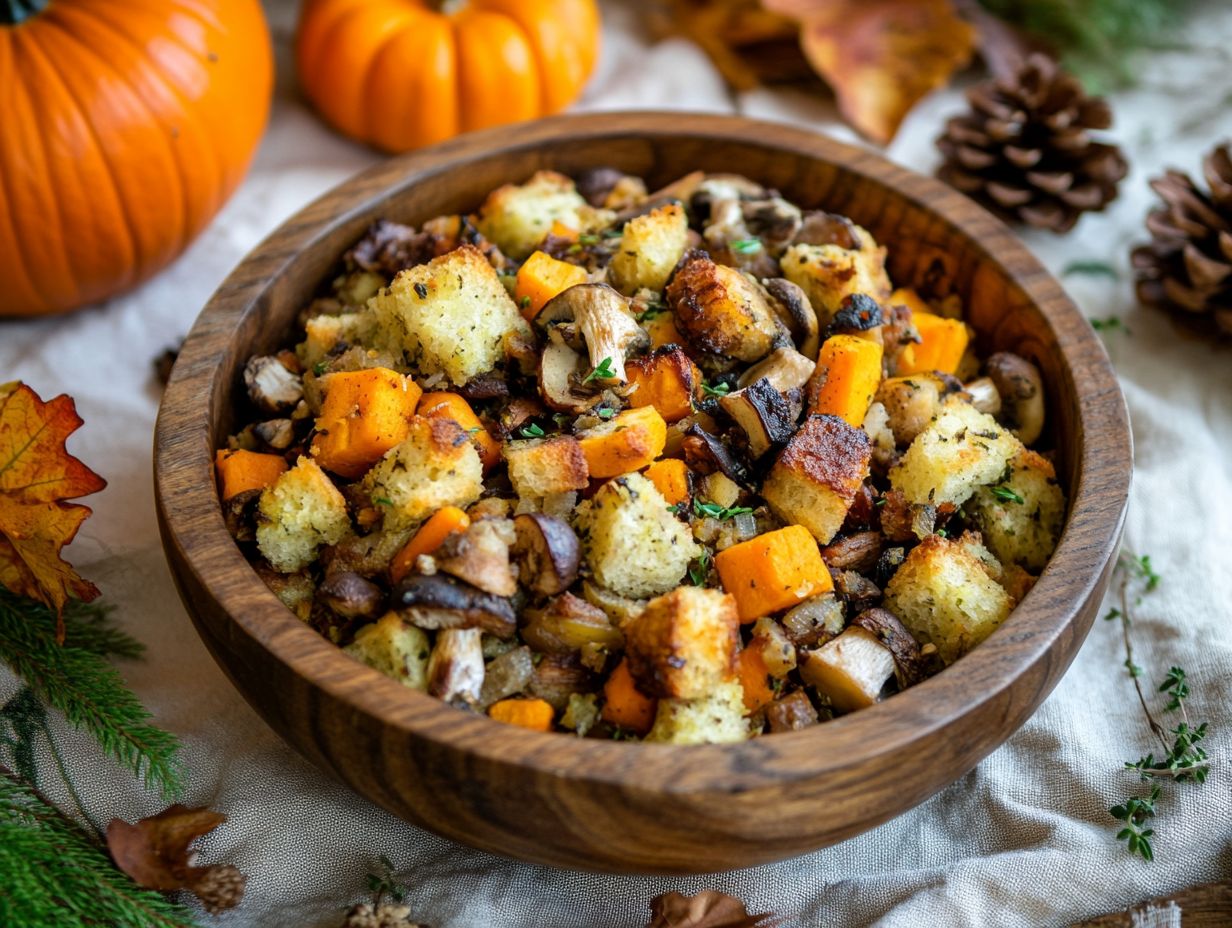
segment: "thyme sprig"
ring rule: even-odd
[[[615,374],[612,365],[613,361],[611,357],[604,357],[583,380],[582,383],[588,383],[597,379],[609,380],[614,378]]]

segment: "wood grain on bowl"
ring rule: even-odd
[[[562,118],[470,136],[374,167],[305,208],[255,249],[213,296],[184,345],[165,395],[154,440],[157,504],[164,545],[185,605],[212,653],[248,701],[293,747],[366,797],[411,822],[484,850],[557,866],[614,871],[687,873],[742,867],[791,856],[854,836],[910,808],[965,774],[1027,719],[1064,673],[1085,637],[1107,584],[1123,522],[1131,471],[1131,447],[1124,403],[1101,343],[1057,283],[1003,225],[955,191],[868,153],[797,129],[727,117],[628,113]],[[983,353],[1009,348],[1037,362],[1048,386],[1050,445],[1072,505],[1064,536],[1035,588],[994,635],[951,668],[881,704],[810,729],[736,744],[687,747],[600,741],[521,730],[452,708],[359,664],[290,614],[253,572],[225,528],[212,476],[212,451],[230,430],[245,359],[281,345],[301,307],[373,220],[382,217],[415,224],[442,213],[471,210],[494,188],[545,167],[571,173],[606,164],[660,184],[694,170],[739,172],[778,189],[797,203],[849,215],[890,248],[890,270],[896,284],[950,287],[963,296]]]

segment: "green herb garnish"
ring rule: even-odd
[[[703,383],[702,390],[704,395],[712,397],[722,397],[728,395],[731,389],[731,385],[726,382],[721,382],[713,386]]]
[[[375,504],[388,507],[392,507],[394,504],[390,498],[384,497],[376,497],[372,499]]]
[[[636,315],[636,318],[639,323],[651,321],[666,312],[665,306],[660,303],[652,303],[647,305],[646,309]]]
[[[537,438],[545,436],[544,430],[537,423],[532,423],[519,430],[520,437],[525,438]]]
[[[1076,275],[1099,276],[1106,276],[1114,280],[1120,280],[1120,273],[1116,267],[1106,262],[1095,260],[1079,260],[1067,264],[1061,273],[1062,278]]]
[[[1024,503],[1024,498],[1020,495],[1008,487],[1004,486],[995,486],[991,488],[991,493],[999,500],[1003,502],[1012,502],[1020,505]]]
[[[702,502],[695,499],[693,503],[694,513],[700,517],[709,517],[724,521],[739,515],[753,512],[753,507],[723,507],[711,502]]]
[[[692,584],[699,587],[704,586],[709,572],[709,568],[711,557],[707,550],[704,550],[697,560],[696,566],[690,566],[688,573]]]
[[[731,242],[729,247],[732,252],[745,255],[755,253],[759,251],[763,248],[762,242],[756,238],[747,238],[745,239],[739,239]]]
[[[582,383],[587,383],[593,380],[600,379],[606,380],[614,378],[615,374],[612,368],[612,357],[606,357],[583,379]]]
[[[327,361],[320,361],[313,365],[313,375],[320,377],[325,373],[328,367]]]

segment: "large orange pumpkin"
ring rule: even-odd
[[[440,141],[466,131],[536,118],[561,110],[577,97],[594,67],[599,45],[599,15],[593,0],[306,0],[301,13],[296,49],[299,78],[306,95],[330,123],[346,135],[390,151],[403,151]]]
[[[268,113],[273,78],[270,40],[258,0],[0,0],[0,315],[38,315],[69,310],[130,288],[175,258],[203,228],[240,182],[262,133]]]

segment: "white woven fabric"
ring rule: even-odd
[[[271,127],[245,185],[190,251],[151,283],[103,307],[59,320],[0,324],[0,381],[21,378],[46,397],[71,392],[87,424],[71,441],[71,449],[110,481],[68,557],[118,605],[122,623],[150,646],[148,660],[122,669],[162,725],[182,736],[192,774],[188,801],[223,810],[231,819],[201,843],[204,861],[232,861],[250,876],[244,906],[216,921],[227,928],[338,925],[343,907],[364,897],[363,877],[380,853],[397,863],[417,917],[437,928],[633,928],[644,923],[648,898],[668,890],[724,889],[746,899],[753,910],[783,912],[802,925],[1058,926],[1232,872],[1229,770],[1232,562],[1232,354],[1177,335],[1164,318],[1134,306],[1126,256],[1152,198],[1145,180],[1169,164],[1197,172],[1200,154],[1227,132],[1232,9],[1210,3],[1187,32],[1202,51],[1159,53],[1141,60],[1142,87],[1113,97],[1118,135],[1134,166],[1117,204],[1062,239],[1030,234],[1026,241],[1056,274],[1073,260],[1110,261],[1122,277],[1069,277],[1070,292],[1090,317],[1121,316],[1132,331],[1106,335],[1134,422],[1137,476],[1126,536],[1134,550],[1151,554],[1164,582],[1139,608],[1138,651],[1153,686],[1171,664],[1184,665],[1193,683],[1192,716],[1212,722],[1211,750],[1219,759],[1206,786],[1169,789],[1160,804],[1154,864],[1131,858],[1113,839],[1117,827],[1105,810],[1138,786],[1121,764],[1153,748],[1125,673],[1118,628],[1099,622],[1057,691],[1017,735],[962,780],[901,818],[837,847],[771,866],[694,879],[600,877],[533,867],[470,851],[405,825],[320,774],[285,746],[235,693],[191,630],[163,560],[153,514],[150,447],[158,396],[149,361],[185,333],[200,307],[234,264],[283,218],[379,156],[329,133],[297,99],[288,51],[294,4],[287,0],[270,10],[280,54],[279,91]],[[669,107],[729,112],[789,121],[854,140],[824,98],[765,90],[731,97],[701,52],[681,40],[652,44],[640,33],[632,6],[610,3],[603,61],[580,109]],[[90,810],[99,818],[148,815],[160,807],[77,733],[61,736]],[[908,120],[888,156],[917,170],[930,171],[938,159],[931,143],[946,116],[964,107],[958,90],[929,98]],[[14,692],[14,680],[0,671],[0,699]]]

